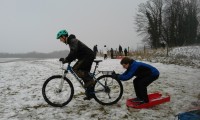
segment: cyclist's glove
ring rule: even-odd
[[[112,78],[113,78],[118,80],[119,78],[119,74],[116,74],[113,70],[112,74]]]
[[[64,64],[65,63],[67,63],[67,60],[63,59],[65,58],[61,58],[58,60]]]

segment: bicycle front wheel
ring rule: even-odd
[[[94,99],[99,103],[103,105],[111,105],[116,103],[121,99],[123,92],[123,86],[121,82],[122,81],[117,80],[111,77],[113,76],[110,75],[104,75],[97,78],[97,81],[94,87]]]
[[[74,94],[74,89],[72,84],[70,80],[65,77],[63,81],[63,79],[61,75],[57,75],[53,76],[47,79],[44,83],[42,89],[42,94],[46,102],[50,105],[56,107],[62,107],[66,105],[71,101]],[[62,81],[63,83],[61,83]],[[62,84],[62,86],[60,85]]]

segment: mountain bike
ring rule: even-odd
[[[82,79],[78,77],[78,75],[74,72],[72,67],[69,65],[72,63],[68,63],[68,67],[64,67],[64,64],[61,63],[61,69],[63,70],[63,74],[61,75],[54,75],[48,78],[44,83],[42,89],[42,94],[44,98],[45,101],[50,105],[56,107],[62,107],[68,104],[72,99],[74,95],[74,87],[72,83],[72,79],[68,77],[67,78],[67,74],[71,73],[74,78],[79,82],[81,87],[85,90],[88,88],[84,88],[84,83]],[[94,100],[96,100],[99,104],[104,105],[111,105],[116,103],[121,99],[123,92],[123,86],[120,80],[115,79],[111,76],[113,71],[100,71],[96,72],[97,69],[99,64],[103,60],[93,60],[96,64],[93,72],[88,74],[94,79],[95,83],[93,87],[93,91],[92,92]]]

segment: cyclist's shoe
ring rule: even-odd
[[[85,100],[90,100],[94,97],[85,96],[87,97],[82,98]]]
[[[94,96],[94,87],[89,87],[85,89],[87,90],[85,92],[86,98],[85,96],[84,100],[91,100]]]
[[[88,81],[84,81],[85,85],[84,83],[84,88],[93,87],[95,85],[95,81],[94,80],[90,80]]]

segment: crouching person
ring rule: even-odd
[[[137,98],[132,102],[140,102],[141,104],[149,102],[147,90],[147,86],[151,84],[151,83],[157,79],[158,79],[160,73],[159,72],[156,68],[150,65],[140,62],[138,62],[128,57],[124,57],[121,61],[121,66],[122,64],[123,68],[128,69],[122,74],[118,74],[112,73],[113,77],[122,81],[125,81],[130,79],[135,76],[136,77],[133,81],[133,83],[135,91]]]

